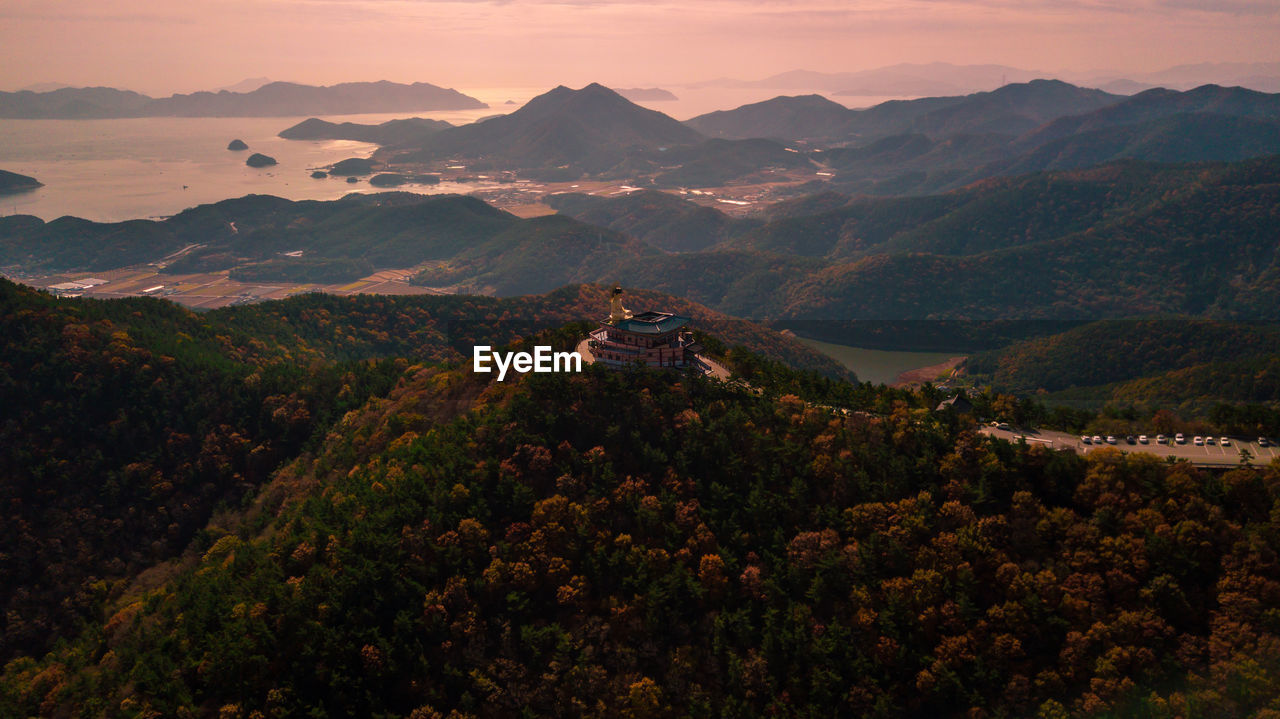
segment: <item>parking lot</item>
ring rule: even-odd
[[[1193,444],[1192,437],[1188,436],[1185,444],[1176,445],[1171,438],[1168,445],[1156,444],[1155,435],[1150,435],[1150,443],[1129,445],[1121,438],[1117,438],[1117,444],[1082,444],[1079,436],[1053,431],[1020,430],[1016,428],[1005,430],[992,427],[983,427],[980,432],[1016,443],[1024,438],[1029,443],[1039,443],[1055,449],[1069,449],[1084,454],[1106,448],[1131,453],[1147,453],[1163,458],[1171,457],[1186,460],[1197,466],[1236,466],[1240,464],[1243,450],[1248,450],[1251,465],[1264,466],[1280,456],[1276,446],[1260,447],[1255,438],[1248,440],[1232,437],[1230,446],[1213,445],[1197,446]]]

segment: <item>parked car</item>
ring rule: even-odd
[[[1225,447],[1231,446],[1231,441],[1229,437],[1224,436],[1220,438],[1220,444]]]
[[[1091,444],[1091,440],[1089,436],[1084,436],[1083,434],[1080,438],[1081,443],[1084,444]]]
[[[1257,442],[1260,447],[1266,447],[1270,446],[1268,439],[1264,437],[1258,437]]]
[[[1193,442],[1195,446],[1204,446],[1204,438],[1201,436],[1194,436]]]
[[[1139,443],[1144,445],[1149,444],[1149,439],[1147,435],[1141,435],[1136,439]]]
[[[1205,438],[1205,444],[1211,446],[1216,444],[1215,440],[1213,437],[1209,436]]]
[[[1167,444],[1169,440],[1166,436],[1162,434],[1158,434],[1156,440],[1158,444]]]
[[[1092,442],[1095,444],[1103,444],[1103,440],[1102,437],[1098,435],[1094,435],[1092,438]]]
[[[1133,435],[1126,435],[1125,442],[1130,445],[1134,445],[1137,441]]]
[[[1175,437],[1175,442],[1180,445],[1186,443],[1186,437],[1181,433],[1177,433]]]
[[[1106,438],[1106,442],[1111,445],[1115,445],[1117,441],[1116,437],[1113,435],[1108,435]]]
[[[1004,422],[1000,422],[997,426],[998,429],[1007,431],[1011,429],[1009,424]]]

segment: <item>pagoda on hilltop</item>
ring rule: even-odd
[[[584,344],[591,357],[589,361],[615,367],[622,367],[639,363],[651,367],[686,367],[692,365],[704,370],[702,359],[696,354],[703,350],[694,340],[691,332],[683,329],[691,322],[690,318],[663,312],[650,311],[636,314],[624,307],[622,301],[623,292],[620,286],[614,288],[611,295],[609,316],[600,322],[599,327],[591,332]]]

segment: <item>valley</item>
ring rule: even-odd
[[[145,296],[161,297],[190,308],[204,310],[248,303],[283,299],[305,293],[320,292],[341,296],[360,294],[409,295],[446,294],[445,290],[419,286],[408,283],[415,269],[382,270],[351,282],[339,283],[281,283],[265,284],[242,282],[231,279],[226,272],[182,274],[161,274],[154,265],[113,269],[95,273],[95,277],[108,282],[83,289],[74,287],[56,291],[60,296],[102,299]],[[5,275],[10,279],[35,287],[49,288],[86,279],[83,273],[41,276]]]

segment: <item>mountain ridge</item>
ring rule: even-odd
[[[30,119],[126,118],[135,117],[258,117],[438,110],[482,109],[488,105],[455,90],[426,83],[400,84],[387,81],[341,83],[329,86],[315,86],[284,82],[270,82],[249,92],[207,91],[153,98],[139,93],[108,88],[64,88],[44,93],[24,92],[0,92],[0,117]]]

